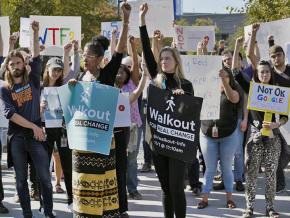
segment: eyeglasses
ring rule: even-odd
[[[85,59],[85,58],[92,59],[98,57],[95,55],[84,54],[86,53],[82,54],[82,58]]]

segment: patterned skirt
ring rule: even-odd
[[[73,173],[73,213],[75,218],[108,218],[119,217],[119,210],[118,191],[116,173],[115,145],[114,139],[111,146],[110,155],[104,155],[96,153],[80,151],[74,150],[72,155]]]

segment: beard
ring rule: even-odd
[[[14,78],[18,78],[23,76],[24,74],[24,69],[20,70],[18,69],[14,69],[11,73]]]

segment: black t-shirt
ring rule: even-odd
[[[286,87],[290,87],[290,66],[288,65],[286,65],[286,68],[284,72],[282,73],[284,74],[279,74],[274,68],[275,75],[274,73],[274,78],[275,84],[281,86]]]
[[[209,137],[212,137],[212,129],[215,125],[218,129],[218,137],[216,138],[222,138],[230,135],[233,133],[237,126],[238,112],[238,103],[235,104],[231,102],[227,99],[227,97],[224,92],[221,94],[220,101],[220,119],[216,120],[202,120],[201,123],[201,129],[203,133],[204,134]]]

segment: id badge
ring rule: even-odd
[[[213,138],[217,138],[218,136],[218,127],[216,125],[212,127],[212,136]]]

